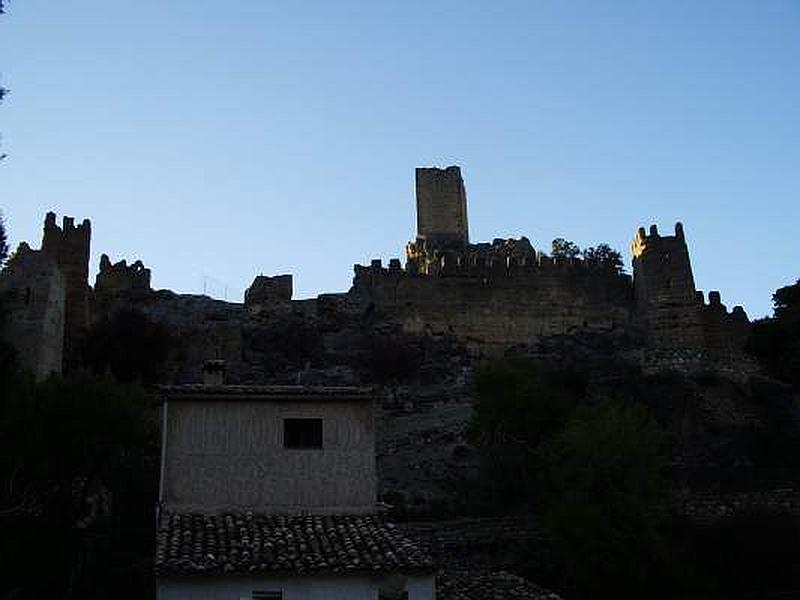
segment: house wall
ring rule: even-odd
[[[164,451],[163,503],[171,510],[199,510],[208,511],[251,508],[267,512],[363,513],[373,511],[376,500],[375,434],[372,401],[368,399],[280,400],[198,400],[183,399],[168,401],[166,409],[167,442]],[[283,418],[319,418],[323,419],[323,448],[291,450],[283,448]]]
[[[382,581],[377,578],[354,576],[350,577],[260,578],[228,577],[160,578],[157,583],[156,600],[249,600],[253,591],[283,591],[283,600],[378,600],[378,592]],[[408,577],[406,585],[409,600],[433,600],[435,596],[435,580],[433,574]]]

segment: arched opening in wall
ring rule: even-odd
[[[32,290],[30,287],[26,287],[25,293],[25,297],[24,302],[27,307],[32,301]]]

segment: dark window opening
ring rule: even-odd
[[[322,426],[322,419],[316,418],[288,418],[284,420],[284,447],[290,449],[321,449],[323,445]]]
[[[25,305],[29,305],[31,303],[32,297],[32,291],[30,287],[27,287],[25,293]]]

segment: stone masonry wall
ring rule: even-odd
[[[459,167],[452,166],[445,169],[429,168],[416,168],[416,179],[417,215],[418,219],[417,238],[433,241],[450,241],[464,243],[468,243],[468,226],[465,188]]]
[[[66,288],[65,321],[65,354],[68,358],[75,341],[89,324],[89,303],[90,289],[88,283],[88,272],[90,251],[91,225],[87,218],[80,225],[75,226],[73,217],[63,217],[62,227],[57,226],[55,214],[49,211],[46,216],[41,251],[56,263],[64,277]]]
[[[293,293],[293,276],[290,274],[270,276],[260,275],[256,277],[251,285],[245,292],[244,301],[246,307],[250,310],[257,311],[277,305],[286,305],[291,301]]]
[[[53,373],[61,373],[64,345],[65,281],[55,262],[41,251],[33,250],[23,242],[0,275],[0,292],[7,315],[5,334],[9,342],[15,347],[22,365],[31,370],[38,379],[42,379]]]
[[[540,337],[585,329],[594,330],[611,330],[629,326],[632,298],[630,278],[607,270],[592,268],[580,261],[555,263],[545,256],[535,263],[515,263],[453,266],[436,275],[421,274],[402,269],[397,261],[392,262],[389,269],[383,268],[378,260],[370,267],[356,266],[353,291],[380,312],[400,324],[405,332],[416,334],[450,334],[476,347],[501,349],[515,344],[529,343]]]
[[[682,223],[677,223],[673,236],[661,236],[656,226],[652,225],[648,236],[643,227],[639,229],[632,243],[635,297],[635,319],[644,329],[649,347],[653,349],[690,349],[724,353],[741,352],[749,330],[749,321],[741,306],[737,306],[730,314],[721,302],[719,291],[710,291],[708,305],[704,301],[703,293],[696,290]]]
[[[142,262],[138,260],[130,265],[124,260],[112,264],[107,254],[102,254],[99,265],[99,271],[95,283],[95,294],[113,296],[136,294],[147,294],[151,289],[151,273],[149,269],[145,268]]]

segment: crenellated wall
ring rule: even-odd
[[[681,223],[676,223],[674,235],[660,236],[656,225],[651,225],[649,235],[640,227],[631,245],[633,257],[635,299],[635,319],[645,332],[648,346],[659,349],[691,349],[716,352],[742,351],[749,329],[749,321],[742,307],[737,305],[730,314],[721,302],[719,291],[710,291],[708,305],[704,301],[703,293],[696,290],[683,227]]]
[[[369,267],[356,265],[353,292],[381,313],[398,322],[406,333],[451,334],[473,345],[489,349],[531,342],[539,337],[582,330],[610,330],[629,326],[633,298],[630,277],[576,260],[560,262],[545,256],[508,256],[501,258],[489,253],[479,262],[480,251],[469,249],[461,253],[444,252],[439,264],[429,263],[422,272],[413,261],[403,269],[399,260],[391,261],[387,270],[378,260]]]
[[[700,320],[703,331],[703,347],[712,351],[733,352],[740,351],[744,346],[750,330],[750,322],[742,306],[735,306],[730,313],[721,301],[721,297],[719,291],[710,291],[708,295],[708,303],[704,302],[702,292],[697,291],[697,296],[700,312]]]
[[[615,264],[554,259],[536,250],[529,239],[496,239],[489,243],[469,244],[466,199],[460,168],[416,169],[418,228],[416,238],[406,246],[406,260],[392,259],[385,268],[379,259],[367,267],[356,265],[352,289],[346,294],[324,294],[313,300],[292,300],[292,275],[257,276],[246,293],[243,306],[198,296],[180,295],[150,289],[150,271],[141,262],[112,264],[107,255],[102,255],[91,308],[87,282],[91,226],[88,220],[77,226],[66,216],[59,228],[54,212],[46,215],[41,254],[58,267],[65,291],[63,344],[67,359],[73,342],[87,325],[90,307],[96,318],[122,308],[135,308],[172,329],[185,344],[185,360],[177,371],[196,377],[201,361],[210,357],[226,358],[242,380],[252,380],[246,365],[256,335],[287,336],[287,331],[358,328],[358,324],[381,324],[381,319],[411,334],[451,335],[474,348],[493,350],[533,342],[542,337],[585,331],[625,330],[654,351],[718,352],[724,354],[741,354],[750,324],[741,306],[728,313],[717,292],[710,292],[708,304],[695,286],[683,225],[678,222],[672,235],[661,235],[655,225],[638,230],[632,243],[633,277],[618,272]],[[346,344],[338,342],[326,346],[331,353],[347,353]]]

